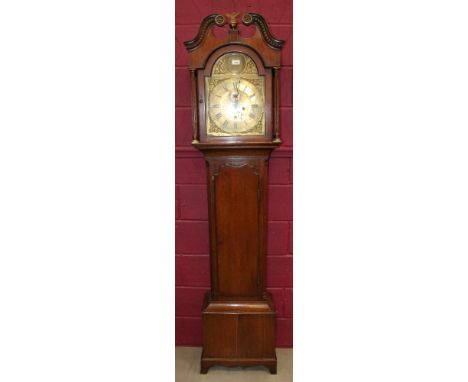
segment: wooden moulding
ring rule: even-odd
[[[229,367],[234,367],[239,366],[243,367],[256,366],[265,366],[269,370],[271,374],[277,374],[277,361],[276,356],[273,358],[239,358],[235,359],[231,358],[221,358],[205,357],[202,355],[200,374],[207,374],[210,367],[217,365]]]
[[[230,44],[237,44],[249,46],[260,53],[264,61],[265,67],[279,67],[280,63],[280,53],[285,41],[274,38],[263,16],[255,13],[246,13],[242,18],[242,23],[247,26],[252,25],[256,25],[256,33],[251,37],[243,38],[239,36],[237,28],[231,28],[230,33],[226,39],[221,39],[215,36],[213,32],[213,26],[224,27],[226,23],[225,17],[220,14],[212,14],[207,16],[202,22],[195,38],[184,42],[185,46],[190,53],[190,69],[199,69],[203,68],[208,57],[215,50],[223,46]],[[231,37],[236,35],[236,38]]]
[[[192,145],[201,151],[211,151],[216,150],[227,151],[231,151],[234,149],[239,149],[262,150],[270,150],[270,151],[274,149],[278,146],[279,142],[267,142],[263,143],[251,142],[236,143],[238,142],[230,143],[222,143],[218,144],[208,143],[203,143],[197,142]]]
[[[275,307],[270,293],[264,291],[263,300],[253,299],[255,298],[242,300],[238,298],[231,299],[227,298],[213,300],[211,296],[211,292],[207,292],[204,299],[202,312],[207,314],[212,313],[237,313],[242,312],[243,314],[254,313],[266,313],[270,314],[275,312]]]

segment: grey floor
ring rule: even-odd
[[[214,366],[209,369],[208,374],[200,375],[200,366],[201,348],[197,347],[176,347],[175,354],[175,382],[265,382],[269,381],[282,382],[292,382],[293,349],[276,349],[278,363],[277,366],[277,374],[273,375],[265,368],[260,366],[245,368],[235,367],[231,368],[219,366]]]

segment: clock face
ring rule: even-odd
[[[250,130],[260,123],[263,117],[264,109],[264,103],[261,91],[253,84],[246,79],[234,77],[222,80],[214,86],[209,96],[208,105],[208,109],[209,117],[216,126],[227,133],[244,133]]]
[[[235,52],[226,54],[220,57],[213,66],[212,75],[206,78],[205,83],[207,104],[206,115],[206,123],[207,135],[220,136],[265,135],[264,77],[259,75],[255,64],[251,58],[242,53]]]

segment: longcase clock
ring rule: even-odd
[[[190,54],[190,69],[192,85],[192,98],[193,146],[203,153],[207,167],[208,205],[209,211],[211,291],[206,294],[202,308],[203,338],[203,349],[201,361],[201,373],[206,373],[212,365],[237,366],[265,365],[273,375],[276,371],[275,334],[276,320],[274,303],[266,289],[267,188],[269,160],[271,153],[281,142],[279,131],[279,83],[280,53],[284,42],[273,37],[263,17],[254,13],[245,13],[240,20],[245,26],[254,25],[256,31],[252,37],[242,37],[238,27],[238,13],[228,15],[214,14],[208,16],[202,21],[197,37],[184,43]],[[212,32],[214,28],[228,29],[226,37],[221,39]]]

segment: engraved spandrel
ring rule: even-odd
[[[252,59],[246,55],[241,53],[229,53],[222,56],[217,60],[213,67],[212,74],[213,77],[225,75],[258,75],[258,71],[256,66]]]

